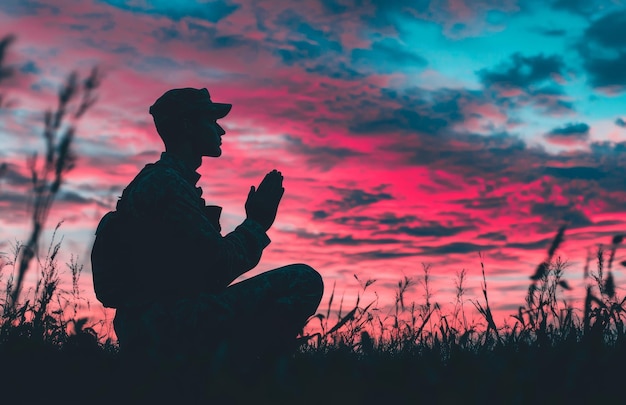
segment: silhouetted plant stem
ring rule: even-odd
[[[37,168],[38,158],[36,151],[28,161],[34,197],[32,208],[32,226],[30,235],[26,243],[22,246],[18,262],[17,278],[8,304],[10,309],[14,308],[18,300],[21,290],[24,276],[32,260],[37,255],[39,239],[44,228],[54,199],[62,184],[65,174],[74,168],[75,157],[70,148],[75,134],[75,126],[77,122],[94,103],[96,99],[94,93],[100,82],[100,73],[95,67],[86,79],[79,85],[78,75],[74,72],[70,74],[58,94],[58,104],[55,111],[47,110],[44,116],[44,129],[43,134],[46,148],[45,159],[41,168]],[[71,103],[78,97],[79,93],[83,94],[74,113],[70,114]],[[70,124],[64,125],[66,120],[70,120]]]

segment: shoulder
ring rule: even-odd
[[[163,165],[153,164],[147,166],[134,178],[125,191],[123,199],[127,200],[131,207],[137,208],[155,205],[161,205],[173,197],[188,194],[194,190],[190,190],[181,174],[173,168]]]
[[[173,168],[163,165],[155,164],[147,166],[136,176],[132,191],[137,192],[141,192],[147,190],[168,190],[174,188],[179,188],[184,185],[184,180],[181,174]]]

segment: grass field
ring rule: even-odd
[[[558,297],[558,288],[569,288],[561,278],[565,264],[558,259],[540,264],[529,282],[528,294],[511,326],[497,326],[492,317],[485,278],[481,300],[465,300],[462,273],[457,278],[457,303],[470,301],[482,316],[482,321],[470,326],[460,305],[455,305],[448,314],[426,295],[426,302],[405,305],[403,295],[410,281],[406,279],[399,282],[392,322],[385,324],[371,309],[371,303],[362,306],[358,301],[349,311],[330,313],[334,294],[330,295],[327,313],[319,313],[309,320],[319,324],[319,333],[303,337],[301,347],[290,355],[242,364],[232,362],[219,356],[182,362],[144,365],[126,361],[118,352],[116,341],[101,339],[85,319],[76,319],[77,304],[81,300],[77,284],[82,269],[75,263],[69,263],[74,283],[72,290],[60,289],[56,259],[61,243],[50,247],[41,267],[40,282],[24,296],[19,305],[9,306],[14,279],[13,260],[5,260],[2,275],[4,299],[0,299],[0,353],[4,399],[17,399],[17,403],[85,402],[112,403],[125,398],[133,403],[169,400],[183,403],[380,403],[386,401],[397,403],[576,403],[621,400],[621,359],[625,358],[624,300],[616,295],[611,273],[612,258],[623,237],[617,234],[609,251],[597,250],[595,270],[588,270],[588,285],[584,308],[580,315]],[[556,249],[563,234],[561,229],[555,237],[552,252]],[[374,282],[367,281],[361,284],[365,290]]]

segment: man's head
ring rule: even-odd
[[[232,108],[232,104],[218,103],[212,102],[207,89],[181,88],[167,91],[151,106],[149,112],[153,116],[156,128],[165,145],[167,150],[175,150],[189,144],[193,151],[203,156],[219,157],[221,153],[221,137],[226,131],[215,121],[227,115]]]

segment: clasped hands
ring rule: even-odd
[[[285,190],[282,186],[283,177],[280,171],[274,170],[266,174],[256,190],[254,186],[251,186],[245,205],[246,214],[248,219],[254,220],[260,224],[265,231],[269,230],[275,220],[279,203],[283,195]]]

